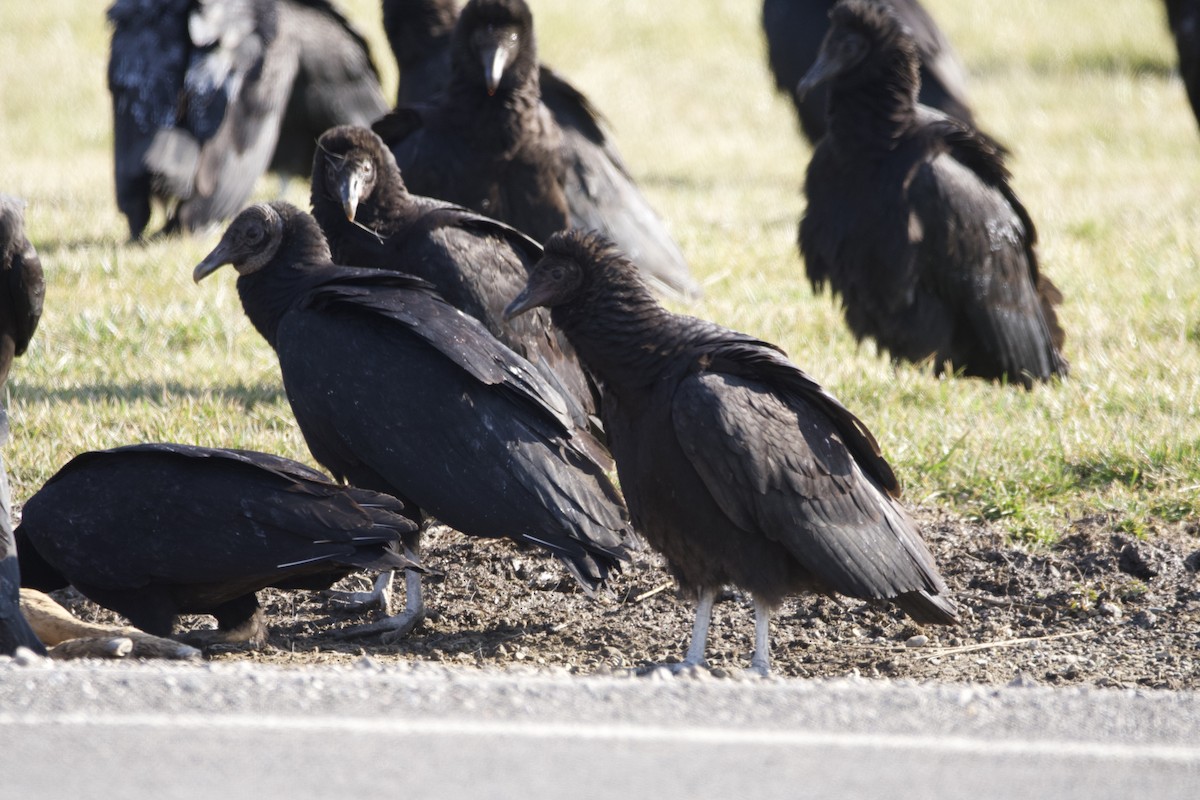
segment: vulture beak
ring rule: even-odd
[[[487,47],[481,55],[483,62],[487,91],[489,96],[494,96],[503,75],[503,71],[509,60],[509,50],[501,44]]]
[[[348,220],[352,222],[355,220],[357,207],[362,194],[363,182],[361,170],[356,167],[343,176],[339,184],[339,192],[345,214]]]
[[[801,79],[795,89],[796,97],[802,100],[812,89],[837,73],[841,68],[840,60],[832,54],[829,48],[822,47],[817,59]]]
[[[519,37],[514,28],[507,26],[496,28],[489,26],[486,30],[480,31],[477,45],[484,72],[486,86],[489,97],[494,95],[503,77],[505,69],[512,61],[519,42]]]
[[[192,277],[195,282],[199,282],[225,264],[232,264],[235,256],[230,245],[223,238],[211,252],[194,268]]]
[[[544,300],[548,299],[549,292],[545,290],[539,292],[533,283],[529,283],[510,303],[503,311],[504,319],[507,321],[543,304]]]

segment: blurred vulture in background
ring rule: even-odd
[[[589,594],[601,588],[635,543],[622,498],[605,473],[612,460],[602,444],[572,421],[562,396],[525,360],[494,338],[481,323],[444,302],[425,281],[403,273],[336,265],[316,220],[292,206],[279,202],[252,206],[236,216],[219,243],[192,273],[197,282],[226,263],[238,270],[238,292],[248,318],[276,352],[289,402],[313,457],[350,484],[391,493],[468,536],[503,537],[544,548],[558,557]],[[407,634],[425,615],[419,578],[409,573],[405,611],[369,629],[394,637]]]
[[[1165,0],[1167,11],[1168,24],[1174,37],[1179,57],[1179,69],[1195,116],[1200,122],[1200,0]]]
[[[712,606],[721,587],[731,584],[753,593],[756,615],[754,671],[769,673],[768,629],[771,609],[788,594],[801,591],[836,592],[859,598],[893,601],[918,623],[956,623],[957,609],[916,526],[898,502],[899,484],[868,428],[773,345],[696,318],[671,313],[658,304],[639,278],[635,266],[600,235],[571,230],[551,238],[526,287],[507,309],[511,315],[545,305],[602,384],[605,422],[621,483],[637,530],[660,552],[683,587],[699,593],[692,643],[681,666],[702,666]]]
[[[108,80],[113,102],[116,203],[128,221],[132,240],[142,236],[150,218],[152,200],[161,201],[168,211],[164,232],[192,231],[220,221],[242,208],[268,164],[285,173],[308,175],[316,136],[328,126],[341,123],[367,124],[387,109],[363,39],[326,0],[117,0],[107,14],[113,27]]]
[[[581,93],[539,65],[531,11],[522,0],[473,0],[463,8],[450,40],[449,79],[443,92],[427,100],[430,105],[402,106],[374,126],[393,151],[411,192],[459,204],[509,224],[539,241],[566,227],[602,230],[629,252],[658,289],[686,298],[701,293],[683,256],[666,227],[643,196],[601,125],[600,116]],[[396,7],[388,16],[395,31],[405,9]],[[398,54],[402,75],[407,56]]]
[[[459,13],[457,0],[382,0],[383,27],[399,69],[399,82],[396,106],[416,105],[429,102],[445,89],[450,73],[450,40]]]
[[[81,454],[70,461],[26,502],[17,535],[23,585],[46,592],[72,585],[91,600],[122,615],[143,632],[169,637],[177,614],[214,614],[218,632],[193,636],[214,642],[265,644],[268,632],[255,593],[261,588],[324,589],[354,571],[416,568],[415,562],[400,552],[400,538],[417,528],[404,504],[389,495],[335,484],[321,473],[291,460],[262,453],[171,444],[143,444]]]
[[[779,90],[792,98],[805,136],[814,144],[824,135],[827,127],[828,90],[817,86],[801,98],[796,91],[798,83],[816,60],[823,38],[829,27],[829,12],[838,0],[763,0],[762,23],[767,43],[769,64]],[[966,90],[966,72],[945,36],[918,0],[887,0],[914,40],[919,55],[921,84],[920,101],[970,125],[974,124]]]
[[[1039,271],[1033,222],[1010,186],[1002,146],[960,121],[918,103],[918,49],[907,27],[889,3],[876,0],[843,0],[832,10],[832,24],[817,61],[799,86],[802,92],[827,81],[831,96],[828,134],[817,144],[804,183],[808,201],[798,240],[814,288],[828,284],[843,302],[847,323],[857,338],[872,338],[896,360],[933,361],[933,368],[1025,385],[1067,374],[1068,366],[1061,353],[1064,337],[1054,307],[1063,299],[1057,288]]]
[[[532,313],[512,321],[504,320],[503,309],[524,285],[530,269],[541,255],[541,245],[516,229],[462,207],[409,193],[389,149],[376,134],[365,128],[338,126],[322,134],[313,168],[311,199],[313,214],[326,236],[334,262],[404,272],[428,281],[448,303],[483,323],[491,334],[537,367],[542,376],[562,392],[578,425],[587,427],[596,411],[594,388],[564,336],[554,328],[548,312]]]
[[[39,256],[25,234],[24,223],[24,201],[10,195],[0,194],[0,392],[3,391],[14,358],[25,352],[39,321],[42,312],[45,290],[43,272]],[[6,424],[0,436],[0,445],[6,440],[8,428]],[[0,411],[4,399],[0,394]]]

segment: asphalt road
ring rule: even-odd
[[[0,664],[0,798],[69,797],[141,798],[250,797],[266,800],[303,797],[506,798],[787,798],[1056,798],[1200,798],[1200,695],[1193,693],[917,685],[867,681],[744,681],[685,678],[576,677],[558,674],[448,670],[426,666],[382,668],[366,660],[359,667],[286,670],[245,665]]]

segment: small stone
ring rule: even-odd
[[[1138,627],[1149,629],[1154,627],[1157,623],[1158,619],[1157,615],[1148,610],[1138,611],[1132,618],[1131,622]]]
[[[1101,613],[1115,619],[1120,619],[1122,615],[1122,611],[1119,605],[1106,601],[1100,603],[1098,608]]]
[[[906,647],[914,648],[927,646],[929,640],[927,636],[922,634],[918,634],[910,637],[904,643]]]
[[[43,663],[44,659],[32,650],[25,647],[18,647],[13,656],[13,661],[20,666],[29,666]]]

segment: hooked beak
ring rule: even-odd
[[[507,321],[543,304],[545,291],[540,292],[531,282],[510,302],[503,312],[504,318]]]
[[[225,264],[232,263],[232,255],[226,242],[223,238],[212,251],[194,268],[192,277],[195,282],[199,282]]]
[[[361,173],[358,169],[354,169],[343,177],[339,184],[339,191],[340,197],[346,217],[351,222],[355,221],[357,207],[361,198],[363,186],[363,179]]]
[[[811,90],[831,77],[840,69],[841,65],[838,59],[831,55],[827,48],[822,48],[817,59],[801,79],[794,90],[798,99],[803,100]]]
[[[484,47],[481,52],[481,59],[483,63],[486,87],[489,96],[494,96],[504,73],[505,68],[511,59],[511,46],[506,43],[494,42]]]

